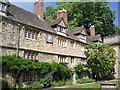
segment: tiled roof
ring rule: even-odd
[[[52,21],[52,25],[50,26],[57,25],[59,24],[62,19],[63,21],[63,18],[59,18],[57,19],[56,19]]]
[[[102,39],[100,34],[93,36],[91,36],[91,40],[94,42],[95,41],[101,41],[102,43]]]
[[[8,10],[9,14],[8,14],[7,18],[11,19],[16,20],[27,25],[29,25],[33,26],[37,28],[41,28],[39,29],[43,30],[57,34],[57,33],[52,27],[52,25],[56,25],[60,23],[59,22],[64,18],[60,18],[52,21],[52,20],[43,19],[45,20],[38,19],[40,18],[35,14],[26,10],[23,9],[12,4],[10,4]],[[76,41],[82,42],[73,34],[77,32],[81,32],[81,34],[83,32],[80,28],[79,30],[75,29],[75,31],[71,30],[67,30],[66,34],[67,34],[66,38],[67,37],[71,39],[78,40]],[[83,33],[83,35],[84,34],[86,33]]]
[[[86,35],[85,29],[82,25],[82,27],[80,27],[73,29],[73,34],[77,34],[80,33],[84,35]]]

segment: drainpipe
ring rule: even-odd
[[[19,54],[19,48],[20,36],[20,24],[18,22],[17,27],[18,31],[17,29],[18,33],[17,31],[17,40],[16,53],[16,58],[18,58]]]
[[[77,72],[73,71],[73,84],[76,84],[76,73]]]

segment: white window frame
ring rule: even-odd
[[[53,44],[53,36],[49,34],[46,34],[46,42],[49,43]]]
[[[75,42],[74,41],[70,41],[70,46],[71,48],[75,48]]]
[[[31,32],[32,31],[28,30],[28,38],[31,38]]]
[[[24,35],[24,37],[28,37],[28,30],[25,30]]]
[[[66,33],[67,28],[66,30],[66,28],[61,26],[57,26],[57,31],[59,32]]]
[[[66,56],[59,56],[58,54],[58,59],[59,63],[66,63]]]
[[[6,12],[7,6],[6,4],[2,3],[0,3],[0,11]]]
[[[84,35],[80,34],[80,38],[83,40],[86,40],[86,35]]]
[[[2,3],[0,3],[0,9],[2,12]]]
[[[37,53],[36,52],[28,51],[24,51],[24,58],[26,59],[35,60],[37,56]]]
[[[38,32],[36,32],[35,35],[35,40],[38,40]]]
[[[38,80],[38,76],[35,74],[38,74],[34,72],[36,71],[31,71],[29,72],[24,74],[23,78],[23,82],[27,83],[31,83]]]
[[[36,32],[32,31],[32,39],[35,39],[35,33]]]

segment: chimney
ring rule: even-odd
[[[34,13],[38,15],[41,20],[43,20],[44,12],[44,0],[38,0],[34,5]]]
[[[93,24],[90,28],[90,36],[95,36],[95,26]]]
[[[68,15],[66,10],[63,8],[63,10],[59,10],[57,13],[57,19],[63,17],[64,20],[67,25],[68,17]]]

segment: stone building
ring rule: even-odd
[[[116,60],[115,71],[115,76],[116,78],[120,78],[120,35],[119,34],[117,35],[106,36],[104,39],[104,44],[106,44],[110,45],[115,49],[117,58]]]
[[[37,61],[44,62],[57,62],[68,63],[68,67],[72,69],[77,65],[81,63],[86,64],[86,60],[85,62],[86,57],[84,53],[85,49],[84,48],[85,45],[87,45],[92,42],[90,36],[87,35],[84,27],[79,27],[75,29],[71,29],[67,28],[67,22],[68,18],[67,16],[67,12],[65,9],[61,10],[59,10],[57,14],[57,18],[54,20],[48,20],[43,18],[43,11],[44,3],[40,0],[33,5],[35,9],[34,13],[27,11],[12,4],[8,1],[7,0],[3,0],[0,4],[0,37],[1,41],[0,46],[0,55],[9,55],[16,54],[16,56],[21,56],[26,59],[39,60]],[[92,27],[91,30],[92,35],[94,35],[94,27]],[[10,75],[7,75],[8,80]],[[32,76],[27,76],[30,77]]]
[[[7,3],[3,2],[0,3],[0,5],[2,5],[1,9],[0,22],[0,28],[1,26],[0,33],[1,31],[0,35],[1,41],[0,46],[2,51],[0,55],[7,55],[14,54],[19,55],[27,59],[31,59],[36,60],[47,62],[52,62],[53,60],[57,62],[65,62],[70,64],[70,66],[74,66],[81,62],[85,63],[85,60],[84,60],[86,57],[84,53],[84,46],[88,44],[87,39],[88,38],[89,38],[85,32],[85,28],[84,27],[76,28],[75,30],[69,29],[66,27],[67,23],[67,11],[63,9],[63,10],[58,11],[57,15],[57,19],[52,21],[51,20],[43,19],[43,13],[42,15],[40,14],[39,16],[39,8],[41,12],[43,9],[40,5],[44,3],[39,1],[35,3],[35,12],[36,14],[30,12],[16,6],[8,2]]]
[[[83,26],[78,28],[72,29],[67,28],[68,17],[66,16],[68,15],[66,10],[65,9],[57,11],[57,18],[54,20],[50,20],[44,19],[44,10],[44,2],[41,0],[37,0],[39,1],[34,4],[34,13],[25,10],[12,4],[7,0],[4,0],[0,1],[0,40],[0,56],[3,55],[9,55],[16,54],[16,56],[21,56],[26,59],[39,60],[37,61],[44,62],[57,62],[68,63],[68,67],[72,69],[76,66],[81,63],[86,64],[86,60],[85,52],[84,54],[85,49],[84,47],[89,44],[96,43],[102,43],[102,40],[100,35],[95,35],[95,27],[93,26],[90,27],[90,35],[91,36],[87,35],[85,28]],[[27,76],[30,77],[32,76]]]

